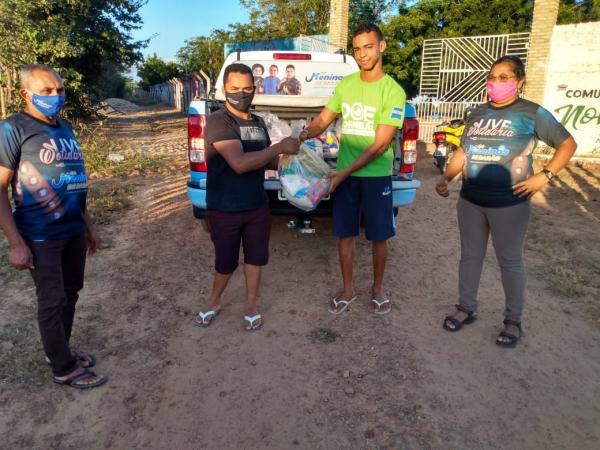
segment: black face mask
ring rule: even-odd
[[[227,101],[232,107],[241,112],[248,112],[253,99],[255,94],[254,91],[249,93],[243,92],[230,93],[226,92],[225,95]]]

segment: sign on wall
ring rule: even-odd
[[[580,76],[578,81],[565,76],[567,83],[557,85],[554,94],[549,96],[545,106],[549,108],[574,137],[578,145],[578,153],[600,153],[600,72],[594,76]]]
[[[546,84],[544,106],[553,113],[558,120],[571,132],[578,145],[577,154],[591,154],[600,155],[600,22],[591,22],[572,25],[566,25],[556,26],[553,33],[549,63],[546,78]]]

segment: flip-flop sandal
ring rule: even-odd
[[[262,320],[261,322],[258,326],[254,327],[254,322],[262,318],[263,317],[259,314],[257,314],[253,316],[244,316],[244,320],[246,323],[247,321],[250,326],[250,328],[243,327],[248,332],[253,332],[257,331],[261,329],[263,325]]]
[[[331,310],[331,304],[329,305],[328,310],[331,314],[336,315],[341,313],[345,311],[350,305],[353,301],[357,299],[357,296],[353,296],[351,299],[347,300],[339,300],[333,296],[332,300],[335,310]],[[342,308],[338,310],[337,308],[339,304],[343,304]]]
[[[86,352],[84,352],[76,351],[74,354],[77,361],[80,362],[87,362],[88,364],[86,368],[90,368],[95,366],[96,364],[96,359],[93,355]]]
[[[519,336],[515,336],[514,334],[504,331],[500,332],[496,340],[496,344],[502,347],[510,348],[514,348],[522,335],[522,330],[521,323],[509,319],[505,319],[503,322],[504,325],[511,325],[517,327],[519,330]],[[501,337],[504,337],[508,339],[506,342],[498,339]]]
[[[206,312],[204,312],[200,311],[197,315],[195,321],[195,326],[200,327],[207,327],[211,325],[218,316],[220,314],[220,310],[210,310]],[[209,321],[211,322],[206,323],[204,322],[206,318],[210,317],[214,317]]]
[[[457,311],[464,312],[468,317],[461,321],[453,316],[454,315],[449,315],[444,319],[443,326],[444,329],[450,332],[454,332],[458,331],[465,325],[471,324],[476,320],[477,316],[476,312],[471,311],[457,304],[456,307]],[[447,322],[454,324],[454,328],[448,326]]]
[[[92,354],[85,352],[76,351],[74,354],[75,358],[78,363],[85,362],[89,363],[86,367],[80,365],[80,366],[87,369],[88,368],[94,367],[96,364],[96,359]],[[47,365],[51,366],[51,362],[49,358],[47,356],[45,359]]]
[[[386,315],[390,313],[392,309],[390,300],[386,297],[384,297],[384,299],[380,301],[376,299],[372,299],[371,302],[376,304],[377,309],[372,311],[374,314],[379,315]],[[381,311],[381,307],[386,304],[390,303],[390,308]]]
[[[108,381],[108,377],[104,376],[105,375],[100,376],[96,375],[93,371],[86,369],[81,373],[70,378],[62,379],[55,377],[53,379],[53,383],[61,385],[69,386],[76,389],[89,389],[94,388],[100,386],[104,384]],[[96,382],[88,384],[77,384],[77,382],[90,377],[98,377],[98,380]]]

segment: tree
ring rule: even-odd
[[[383,24],[383,30],[389,47],[384,54],[385,70],[401,83],[409,97],[418,93],[423,43],[424,39],[495,34],[504,34],[530,31],[533,13],[533,0],[456,0],[452,1],[440,0],[402,0],[398,8],[398,13]],[[569,23],[598,18],[600,0],[587,1],[567,0],[560,3],[559,23]]]
[[[173,62],[165,62],[155,53],[146,60],[138,69],[138,75],[140,78],[140,87],[147,89],[150,85],[159,84],[171,79],[179,77],[182,75],[182,71],[179,65]]]
[[[250,24],[235,24],[230,26],[231,33],[235,41],[243,41],[260,40],[307,35],[324,34],[328,33],[330,2],[319,0],[240,0],[241,5],[250,11]],[[398,4],[400,0],[349,0],[349,29],[351,34],[358,24],[364,22],[379,22],[390,8]]]
[[[186,41],[184,46],[177,51],[177,59],[184,73],[198,72],[202,70],[209,76],[211,80],[216,80],[219,71],[224,62],[224,56],[223,47],[226,42],[231,39],[229,33],[223,30],[217,29],[212,32],[210,36],[199,36]]]
[[[559,13],[558,24],[568,24],[600,20],[600,0],[561,0],[559,7]]]
[[[100,86],[105,85],[107,77],[114,76],[118,78],[120,73],[142,59],[141,50],[148,41],[135,41],[129,33],[140,26],[141,18],[138,12],[146,0],[38,0],[34,2],[27,0],[1,0],[0,6],[0,69],[4,74],[13,73],[22,65],[30,63],[44,63],[58,70],[65,82],[69,106],[82,113],[90,99],[98,99],[103,93]]]
[[[256,41],[304,35],[322,34],[327,32],[329,12],[329,3],[321,0],[240,0],[241,5],[249,10],[250,21],[248,24],[236,23],[229,25],[227,30],[216,29],[208,36],[199,36],[186,41],[184,46],[177,52],[177,60],[185,72],[197,72],[202,69],[214,82],[224,61],[224,44],[230,42]]]
[[[350,2],[349,9],[349,49],[351,45],[351,36],[359,24],[366,23],[381,23],[384,19],[384,15],[393,7],[397,6],[399,2],[398,0],[364,0],[360,1],[354,0]]]
[[[329,7],[329,2],[320,0],[240,0],[241,5],[249,10],[250,21],[246,24],[238,23],[229,25],[228,30],[215,29],[209,36],[198,36],[187,41],[177,54],[178,61],[185,72],[205,71],[214,82],[223,63],[223,44],[230,42],[256,41],[305,35],[324,34],[328,33]],[[352,30],[359,22],[380,20],[391,5],[397,4],[399,0],[350,0],[350,26]]]
[[[103,99],[116,97],[121,98],[125,97],[131,94],[133,90],[133,80],[130,78],[123,75],[110,63],[105,63],[102,68],[102,72],[94,88],[97,93],[97,98]]]
[[[533,0],[350,0],[349,41],[350,46],[352,30],[361,22],[377,22],[382,28],[388,44],[388,49],[384,54],[385,70],[402,84],[410,97],[418,93],[422,48],[424,39],[523,32],[530,30],[533,12]],[[249,10],[250,21],[246,24],[236,23],[229,26],[228,30],[216,30],[209,36],[202,36],[189,40],[178,54],[178,60],[185,69],[196,71],[202,68],[214,80],[222,64],[221,53],[223,43],[262,40],[328,33],[329,2],[320,0],[240,0],[241,5]],[[562,0],[558,23],[571,23],[600,19],[600,0]]]
[[[307,35],[323,34],[327,33],[329,14],[329,2],[320,0],[240,0],[241,5],[249,10],[250,24],[236,24],[230,25],[231,38],[236,42],[262,40]]]

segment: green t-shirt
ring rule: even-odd
[[[375,82],[369,83],[362,81],[359,71],[343,78],[336,87],[333,95],[327,104],[327,108],[343,116],[341,139],[337,165],[338,170],[343,170],[352,164],[364,150],[374,142],[377,125],[391,125],[401,128],[403,124],[406,95],[402,87],[388,75]],[[352,174],[352,176],[371,177],[388,176],[392,174],[393,164],[393,147],[391,143],[386,151],[370,163]]]

